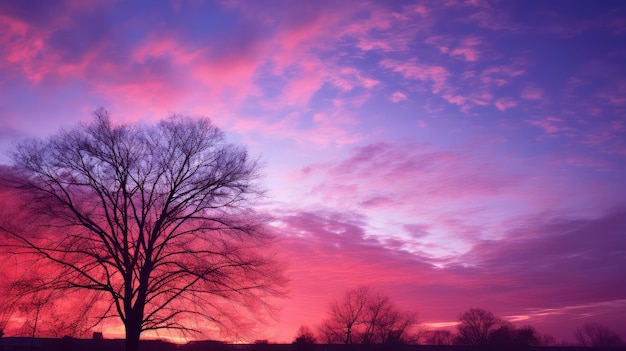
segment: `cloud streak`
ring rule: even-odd
[[[409,253],[367,233],[364,217],[344,212],[297,212],[279,219],[281,231],[287,238],[283,243],[295,275],[294,289],[299,292],[293,304],[299,305],[299,300],[312,298],[311,292],[330,292],[323,296],[313,295],[322,301],[329,301],[335,295],[340,295],[343,287],[357,286],[364,283],[383,288],[409,309],[418,309],[424,322],[433,323],[456,319],[457,313],[470,306],[484,306],[489,301],[489,307],[500,314],[524,313],[523,323],[539,323],[549,315],[576,315],[580,318],[593,319],[606,313],[601,309],[594,312],[593,305],[610,306],[611,314],[624,310],[623,297],[626,290],[620,268],[624,262],[626,243],[622,234],[626,228],[625,209],[615,209],[595,218],[586,219],[578,218],[537,216],[521,220],[500,239],[477,242],[469,252],[458,257],[458,263],[441,266],[431,258]],[[310,318],[322,319],[325,309],[313,305],[298,322],[303,323]],[[420,241],[421,235],[417,235],[410,240]],[[552,326],[550,332],[559,331]],[[599,270],[607,274],[598,275]]]

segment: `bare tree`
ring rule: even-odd
[[[320,331],[325,337],[329,343],[341,343],[346,345],[354,343],[354,334],[357,327],[363,324],[368,300],[369,288],[364,286],[357,288],[348,290],[341,301],[336,301],[331,304],[330,309],[330,317],[323,323]]]
[[[361,337],[361,343],[388,344],[403,344],[409,342],[409,334],[410,330],[417,322],[417,316],[413,313],[402,312],[392,303],[389,297],[379,293],[370,295],[368,301],[365,316],[365,329]]]
[[[516,340],[518,345],[522,345],[524,347],[541,346],[545,346],[549,345],[552,336],[543,334],[539,332],[533,327],[531,325],[527,325],[516,329],[515,334]]]
[[[346,345],[358,343],[370,344],[395,344],[408,342],[411,329],[417,323],[416,314],[400,312],[387,296],[373,292],[366,285],[355,289],[348,290],[342,300],[334,302],[330,307],[329,318],[323,322],[320,328],[320,334],[324,336],[328,343],[342,343]]]
[[[371,343],[381,343],[381,340],[376,340],[377,337],[383,338],[387,335],[387,330],[380,330],[385,329],[389,326],[390,319],[395,318],[395,316],[389,316],[390,313],[395,314],[395,311],[392,310],[393,306],[391,305],[390,298],[379,293],[374,295],[370,293],[367,297],[366,307],[365,308],[363,318],[364,329],[360,336],[361,342],[366,344]]]
[[[502,320],[498,318],[491,312],[480,308],[471,308],[459,316],[459,323],[457,326],[458,333],[457,338],[457,343],[471,345],[488,345],[491,333],[502,325]]]
[[[625,345],[618,334],[606,326],[598,323],[588,323],[579,328],[574,332],[574,336],[581,346],[594,347],[617,347]]]
[[[10,255],[4,254],[5,255],[0,254],[0,338],[3,336],[14,314],[16,307],[16,299],[13,291],[13,276],[9,273],[14,271],[10,268],[14,262],[10,260]],[[1,183],[0,184],[0,208],[3,208],[7,198],[8,198],[6,190],[4,190],[5,186]],[[7,172],[7,167],[0,166],[0,172]],[[2,218],[4,213],[0,210],[0,218]],[[3,179],[0,176],[0,181]]]
[[[454,336],[452,332],[444,329],[445,330],[436,330],[426,331],[424,336],[424,340],[425,344],[432,345],[454,345]]]
[[[298,331],[295,339],[292,344],[316,344],[317,340],[314,335],[312,330],[307,326],[301,326]]]
[[[501,322],[499,327],[491,331],[490,333],[488,342],[491,347],[499,349],[516,350],[528,349],[528,348],[542,345],[542,335],[536,331],[536,329],[531,326],[524,326],[520,328],[516,328],[511,322]]]
[[[5,330],[13,314],[15,307],[15,303],[7,289],[8,283],[7,285],[4,281],[0,283],[0,339],[4,334]]]
[[[30,350],[33,350],[39,327],[40,328],[42,313],[47,306],[54,297],[55,291],[49,291],[37,291],[32,294],[29,302],[21,306],[23,311],[27,314],[31,314],[25,321],[22,327],[24,334],[28,334],[31,338],[30,345]]]
[[[12,155],[14,176],[10,181],[18,193],[20,213],[28,213],[28,223],[5,222],[0,228],[5,237],[3,246],[15,254],[37,256],[53,267],[37,290],[95,291],[108,298],[109,303],[101,307],[103,318],[118,316],[126,329],[126,351],[137,351],[141,332],[162,329],[184,331],[197,330],[206,322],[236,330],[241,327],[247,311],[269,307],[263,298],[281,293],[282,271],[265,249],[272,238],[262,230],[264,219],[250,210],[250,204],[262,194],[258,184],[260,165],[249,157],[245,149],[227,143],[222,132],[208,120],[173,116],[155,125],[113,125],[106,110],[97,110],[95,121],[57,134],[46,140],[32,140],[17,145]]]
[[[68,297],[68,291],[64,290],[45,289],[46,283],[41,277],[48,276],[50,272],[40,272],[27,260],[23,260],[20,275],[7,278],[8,274],[4,274],[0,287],[2,299],[0,303],[0,330],[6,328],[10,323],[13,333],[28,335],[32,337],[60,337],[70,335],[80,337],[86,336],[92,326],[89,322],[89,313],[93,306],[97,304],[101,297],[99,293],[80,294],[79,298]],[[8,264],[0,267],[6,269]]]

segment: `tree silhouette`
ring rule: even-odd
[[[574,332],[574,336],[581,346],[594,347],[614,347],[625,346],[618,334],[606,326],[599,323],[588,323],[579,328]]]
[[[488,344],[496,349],[519,350],[528,349],[528,348],[542,345],[542,336],[531,326],[525,326],[518,329],[512,324],[508,322],[502,322],[498,328],[493,330],[490,332]]]
[[[300,351],[304,351],[313,350],[317,340],[314,335],[312,330],[306,326],[301,326],[298,331],[294,340],[291,344],[294,344],[294,349]]]
[[[13,300],[10,296],[5,290],[7,285],[2,284],[4,285],[0,285],[0,301],[0,339],[4,334],[5,328],[6,328],[15,308],[15,304]]]
[[[388,344],[402,344],[407,342],[410,329],[418,322],[415,314],[402,312],[393,304],[388,296],[383,295],[379,292],[370,295],[366,307],[364,318],[365,329],[362,333],[361,338],[361,343]]]
[[[5,237],[2,245],[18,255],[35,256],[50,266],[36,290],[94,291],[109,302],[103,309],[103,317],[118,316],[125,326],[127,351],[137,351],[141,332],[165,328],[183,332],[199,329],[190,327],[207,322],[238,330],[243,326],[246,311],[267,308],[264,297],[279,294],[283,279],[281,271],[264,251],[271,239],[262,229],[264,219],[248,208],[262,193],[258,186],[259,164],[249,158],[245,149],[227,143],[222,132],[208,120],[173,116],[155,125],[113,125],[106,110],[97,110],[95,121],[59,133],[46,140],[31,140],[17,145],[12,155],[14,175],[8,180],[16,191],[24,221],[17,222],[5,219],[0,228]]]
[[[7,255],[0,255],[0,339],[3,335],[16,307],[16,302],[12,292],[12,277],[9,276],[8,272]],[[2,187],[0,184],[0,205],[5,196],[2,191]],[[0,167],[0,173],[2,170]]]
[[[459,323],[457,326],[458,333],[457,338],[457,343],[469,345],[488,345],[491,333],[502,325],[502,320],[498,318],[491,312],[480,308],[471,308],[459,316]]]
[[[454,345],[454,336],[452,332],[448,330],[433,330],[429,331],[424,331],[424,343],[430,345]]]
[[[366,285],[346,291],[344,298],[331,304],[328,318],[321,324],[320,333],[328,343],[341,343],[346,345],[359,343],[368,344],[400,344],[408,342],[411,329],[417,322],[414,314],[401,312],[390,300],[387,296],[373,292]]]
[[[368,296],[369,292],[369,288],[363,286],[358,288],[347,290],[342,300],[333,302],[330,307],[330,316],[322,325],[320,331],[325,337],[328,343],[340,343],[348,345],[354,343],[354,334],[357,327],[363,323]]]
[[[317,340],[314,335],[312,331],[309,327],[305,326],[301,326],[298,331],[295,339],[292,344],[316,344]]]

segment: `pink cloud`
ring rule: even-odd
[[[531,166],[513,158],[497,159],[493,149],[498,142],[492,145],[483,140],[461,145],[455,149],[443,151],[426,144],[407,143],[401,144],[378,143],[353,148],[349,157],[321,164],[310,164],[307,168],[308,182],[305,186],[307,202],[363,213],[377,218],[377,223],[386,223],[393,238],[399,233],[398,224],[417,219],[433,224],[432,236],[410,250],[427,250],[437,257],[449,255],[451,251],[461,253],[475,240],[498,232],[504,220],[523,213],[539,211],[565,211],[578,206],[583,201],[589,206],[599,206],[616,201],[616,194],[606,190],[607,186],[600,187],[593,179],[586,180],[571,176],[564,176],[573,164],[541,161]],[[596,189],[582,200],[574,190],[582,185]],[[457,244],[453,247],[441,247],[449,239]],[[551,117],[547,122],[555,124],[562,123]],[[570,157],[580,156],[573,152]]]
[[[505,111],[506,110],[517,106],[517,102],[512,98],[508,97],[503,97],[505,98],[501,98],[497,99],[494,105],[501,111]]]
[[[561,157],[559,157],[559,161],[563,161],[568,164],[579,167],[588,167],[595,168],[599,170],[606,171],[611,169],[610,165],[603,161],[594,158],[582,156],[569,156],[564,159]]]
[[[626,131],[626,122],[622,120],[613,120],[612,122],[611,120],[610,127],[611,129],[618,132],[622,131]]]
[[[43,30],[38,26],[31,26],[15,18],[3,17],[2,22],[11,23],[14,32],[7,37],[1,37],[0,42],[10,41],[7,45],[3,45],[10,63],[17,66],[24,72],[24,76],[32,82],[41,85],[41,89],[55,91],[60,86],[76,80],[85,82],[84,94],[96,92],[105,98],[109,97],[118,104],[124,100],[133,100],[135,104],[142,104],[145,110],[158,105],[173,106],[166,102],[174,100],[184,92],[166,74],[151,69],[155,66],[147,65],[136,66],[133,62],[122,63],[111,61],[108,50],[112,44],[110,36],[103,36],[83,47],[76,48],[69,46],[55,45],[52,39],[57,33],[53,30]],[[56,31],[61,31],[77,25],[76,21],[65,12],[48,14]],[[81,11],[91,11],[94,7],[86,3],[80,6],[69,5],[79,18]],[[161,45],[161,53],[172,46],[170,41],[170,46],[166,48]],[[159,111],[161,118],[168,109]],[[129,117],[135,114],[130,111],[125,111]],[[89,36],[89,30],[86,30],[84,35]],[[115,108],[113,102],[108,107]],[[14,23],[21,23],[17,27]]]
[[[142,64],[150,60],[158,59],[162,57],[166,57],[176,64],[185,65],[192,63],[205,50],[197,49],[190,49],[183,46],[178,39],[158,36],[144,41],[133,51],[132,56],[133,60]]]
[[[468,47],[464,47],[460,48],[457,48],[453,50],[450,54],[454,57],[460,57],[467,61],[474,62],[472,61],[477,61],[479,56],[479,52],[475,49]]]
[[[400,91],[396,91],[388,98],[391,102],[396,103],[407,100],[407,95]]]
[[[527,29],[523,24],[517,23],[511,19],[511,13],[505,9],[496,6],[488,1],[480,0],[461,1],[451,0],[446,4],[449,6],[462,7],[466,9],[471,6],[473,8],[467,13],[463,19],[466,22],[471,22],[475,23],[480,27],[486,28],[497,31],[507,31],[518,32]]]
[[[362,72],[353,67],[341,67],[335,72],[325,72],[325,74],[329,76],[330,83],[344,91],[350,91],[357,87],[362,87],[368,89],[370,89],[380,83],[377,80],[364,76]],[[315,71],[319,74],[320,70],[323,71],[323,65],[319,65],[319,70]]]
[[[297,76],[292,77],[283,87],[281,96],[279,98],[279,104],[282,106],[302,106],[307,104],[313,96],[322,86],[324,82],[324,76],[320,74],[319,70],[321,67],[321,63],[315,60],[309,60],[302,67],[302,71],[299,72]],[[345,88],[347,84],[343,86]]]
[[[620,279],[623,256],[619,254],[626,246],[619,233],[626,228],[623,210],[616,210],[591,219],[579,219],[568,217],[550,217],[543,213],[523,219],[508,229],[507,235],[500,240],[477,242],[470,252],[442,265],[437,260],[405,251],[406,245],[424,240],[432,229],[429,223],[407,224],[404,229],[412,235],[407,239],[387,239],[367,227],[367,218],[353,213],[328,211],[283,213],[279,219],[279,230],[284,239],[281,245],[284,255],[288,259],[294,297],[286,303],[279,324],[289,326],[305,324],[316,325],[326,316],[326,305],[350,287],[366,284],[382,289],[404,309],[418,311],[422,323],[449,323],[455,321],[459,313],[471,306],[487,308],[506,318],[549,328],[541,331],[553,333],[558,338],[570,338],[572,326],[558,323],[559,317],[565,321],[574,317],[580,320],[605,313],[610,308],[625,311],[622,297],[626,288],[626,284]],[[549,313],[554,319],[551,325],[542,323]]]
[[[305,4],[300,3],[282,7],[280,11],[285,13],[279,18],[301,18],[297,21],[288,20],[277,22],[277,27],[261,46],[267,48],[264,54],[265,61],[261,60],[257,68],[264,64],[268,64],[269,70],[273,75],[288,81],[282,88],[282,93],[278,100],[269,103],[279,106],[300,106],[308,103],[313,95],[328,83],[344,92],[350,92],[356,88],[373,89],[379,82],[375,79],[366,75],[354,66],[341,65],[334,59],[321,61],[318,55],[348,37],[355,38],[359,41],[369,40],[371,31],[386,30],[391,27],[392,16],[387,12],[371,4],[362,4],[358,6],[332,5],[333,11],[316,7],[312,8]],[[276,9],[267,9],[250,3],[240,2],[231,2],[229,6],[234,6],[248,15],[253,22],[267,15],[269,23],[275,23],[271,18],[276,18]],[[359,17],[358,21],[350,21],[349,19]],[[368,14],[362,19],[364,13]]]
[[[383,59],[380,63],[382,67],[392,70],[394,72],[399,73],[406,79],[411,79],[430,82],[432,83],[432,93],[438,93],[446,87],[446,83],[451,74],[442,66],[432,66],[424,64],[418,64],[414,59],[407,61],[397,61],[389,59]]]
[[[443,98],[450,103],[455,104],[461,106],[465,105],[468,100],[468,98],[464,96],[459,95],[445,94],[444,93]]]
[[[506,85],[510,83],[512,78],[518,77],[522,75],[526,74],[526,70],[522,68],[521,64],[513,64],[507,65],[494,66],[483,70],[480,74],[480,80],[485,84],[491,86],[502,86]]]
[[[625,98],[626,90],[626,83],[620,82],[619,84],[603,89],[598,94],[599,97],[607,102],[611,105],[618,107],[626,106],[626,96]]]
[[[477,47],[483,46],[483,40],[478,37],[468,37],[462,40],[458,41],[458,39],[454,37],[439,35],[435,35],[426,39],[424,42],[435,46],[441,53],[449,55],[454,58],[469,62],[474,62],[478,60],[481,55],[481,53]]]
[[[616,135],[609,130],[597,129],[589,131],[584,135],[582,142],[583,144],[595,146],[605,146],[609,144],[616,139]]]
[[[410,5],[406,7],[405,8],[406,12],[419,14],[420,16],[425,17],[429,14],[429,10],[424,5],[420,4],[416,4],[414,5]]]
[[[453,57],[460,58],[466,61],[473,62],[478,60],[480,53],[476,47],[482,45],[483,41],[479,38],[475,37],[471,37],[465,39],[453,50],[449,53]]]
[[[364,135],[358,133],[350,132],[347,127],[354,124],[356,120],[351,115],[340,110],[323,113],[318,113],[313,116],[314,125],[304,125],[300,114],[295,112],[277,120],[261,116],[254,116],[251,118],[239,118],[232,122],[227,128],[242,134],[250,133],[262,135],[263,137],[281,140],[292,140],[298,145],[304,145],[313,146],[317,148],[327,148],[331,146],[336,146],[340,147],[358,142],[364,139]]]
[[[528,100],[542,100],[544,97],[545,91],[541,88],[534,87],[532,86],[528,86],[523,89],[521,94],[521,98]]]
[[[529,120],[528,123],[532,125],[536,126],[544,130],[545,133],[549,134],[553,134],[563,130],[567,130],[568,128],[562,124],[564,122],[563,118],[551,116],[541,120]]]
[[[416,34],[424,30],[433,24],[434,20],[428,16],[429,10],[425,5],[413,5],[403,6],[400,11],[393,11],[380,5],[370,4],[370,13],[368,17],[358,19],[358,21],[354,21],[341,33],[346,36],[354,38],[357,42],[355,46],[364,51],[368,51],[377,50],[385,52],[404,52],[410,50],[410,46]]]
[[[447,93],[442,96],[445,100],[453,104],[458,105],[462,107],[462,111],[467,112],[471,107],[478,106],[485,106],[490,104],[493,97],[490,93],[486,92],[472,92],[468,96],[460,95],[456,95],[451,93]]]
[[[444,54],[445,54],[449,53],[450,49],[450,45],[451,45],[447,39],[440,35],[436,35],[428,38],[423,42],[436,46],[439,51]]]
[[[526,74],[525,63],[521,60],[516,60],[512,63],[507,65],[488,66],[480,71],[466,70],[460,73],[458,79],[447,67],[422,63],[418,63],[416,59],[412,59],[401,61],[387,58],[380,61],[381,66],[401,75],[405,80],[412,81],[416,80],[422,83],[413,89],[419,90],[428,89],[434,94],[438,95],[449,103],[460,106],[460,110],[467,113],[476,106],[485,106],[493,104],[502,111],[517,106],[517,101],[510,97],[501,98],[493,102],[494,93],[502,87],[511,84],[518,77]],[[464,39],[457,47],[458,51],[449,54],[455,56],[461,56],[467,62],[478,60],[479,54],[476,48],[482,45],[482,39],[474,37]],[[427,42],[438,47],[442,53],[447,53],[449,48],[453,45],[454,39],[439,36],[428,37]]]
[[[388,206],[393,204],[394,202],[393,200],[387,197],[381,196],[376,196],[361,202],[361,204],[360,205],[364,207],[369,209],[379,207],[383,207]]]
[[[107,40],[107,36],[97,32],[99,28],[94,28],[88,25],[96,8],[104,17],[110,5],[86,0],[83,4],[78,4],[74,1],[66,1],[56,7],[45,5],[34,7],[20,3],[4,4],[3,9],[4,15],[0,17],[0,42],[6,62],[13,65],[13,70],[21,71],[24,77],[37,85],[44,79],[48,78],[57,79],[60,75],[65,79],[79,77],[84,77],[87,56],[92,49],[100,45]],[[59,34],[73,30],[78,27],[82,28],[75,37],[75,42],[64,40],[59,40]],[[0,60],[0,68],[4,64]]]
[[[282,21],[280,28],[269,30],[267,24],[259,23],[264,11],[242,3],[237,5],[231,2],[229,6],[239,6],[238,10],[250,10],[250,27],[256,26],[270,34],[253,40],[238,40],[239,33],[229,33],[233,38],[220,39],[213,45],[201,47],[175,32],[162,33],[156,28],[131,46],[123,47],[116,40],[117,32],[111,31],[71,57],[63,48],[49,45],[47,39],[52,33],[32,30],[26,22],[4,15],[0,21],[6,29],[0,37],[9,64],[20,66],[31,81],[38,82],[45,78],[65,84],[70,79],[80,79],[90,83],[86,86],[120,105],[126,97],[125,108],[141,104],[159,105],[163,114],[173,107],[168,101],[182,101],[186,105],[202,96],[206,106],[222,103],[225,98],[241,101],[248,97],[257,97],[261,93],[258,85],[260,77],[269,72],[283,81],[282,94],[273,101],[266,99],[277,106],[301,106],[307,104],[313,95],[328,83],[346,92],[358,88],[371,89],[378,84],[377,80],[364,74],[354,67],[319,61],[316,50],[323,50],[344,37],[349,36],[366,38],[371,31],[389,28],[393,16],[371,6],[363,6],[358,9],[352,6],[338,6],[334,16],[320,10],[312,16],[308,8],[297,6],[284,8],[291,15],[307,12],[306,21]],[[369,11],[370,15],[361,28],[353,27],[345,19],[358,15],[360,10]],[[63,24],[59,28],[72,28],[77,23],[60,11],[54,22]],[[131,60],[111,60],[111,47],[127,53]],[[70,11],[94,11],[93,6],[74,7]],[[42,52],[47,53],[45,62],[40,57]],[[155,78],[149,79],[147,72]]]
[[[555,296],[543,302],[555,304],[576,304],[586,301],[588,295],[599,301],[620,299],[620,294],[626,291],[626,284],[610,277],[621,274],[618,268],[623,258],[613,257],[610,252],[623,250],[626,243],[619,233],[626,229],[622,208],[606,212],[597,218],[587,219],[553,219],[541,218],[541,214],[531,219],[527,226],[510,229],[510,238],[524,238],[510,243],[506,238],[501,241],[478,244],[466,258],[471,261],[474,254],[478,260],[480,267],[499,267],[493,271],[496,275],[498,270],[503,269],[512,271],[519,270],[514,276],[541,291],[547,285],[551,287],[546,292],[571,284],[579,286],[565,296]],[[590,233],[601,233],[602,239],[594,238]],[[592,273],[606,270],[600,277]],[[593,263],[583,257],[594,257]],[[535,263],[529,267],[526,263],[531,260]],[[584,256],[572,256],[575,251]],[[542,270],[542,275],[535,270]],[[591,295],[588,290],[595,290]],[[568,272],[566,276],[558,276]]]
[[[7,65],[17,66],[23,71],[26,78],[35,83],[39,82],[46,74],[50,67],[39,66],[40,56],[44,51],[46,47],[45,43],[48,36],[48,33],[34,29],[26,23],[16,18],[12,18],[8,16],[0,16],[0,45],[3,59],[0,59],[0,67]]]
[[[220,104],[226,98],[236,101],[259,94],[257,83],[261,68],[265,69],[268,62],[273,62],[274,73],[284,77],[283,93],[272,103],[284,106],[306,105],[313,95],[327,81],[345,91],[358,87],[370,89],[379,83],[374,79],[365,76],[354,68],[327,64],[321,65],[314,55],[306,53],[322,44],[331,33],[325,22],[303,27],[300,32],[288,31],[280,32],[264,41],[251,44],[247,42],[237,47],[205,47],[200,49],[171,33],[165,36],[155,32],[145,38],[131,50],[132,62],[111,62],[104,51],[109,44],[96,45],[79,60],[71,63],[64,63],[61,55],[50,55],[52,71],[43,66],[28,76],[36,80],[52,74],[80,78],[89,72],[92,83],[92,89],[129,110],[136,110],[131,105],[149,105],[158,116],[179,105],[196,100],[201,96],[206,106]],[[271,55],[272,48],[280,48]],[[337,128],[332,135],[340,132]]]
[[[394,295],[397,290],[390,287],[404,285],[406,281],[419,281],[427,285],[437,280],[435,273],[428,268],[430,264],[413,259],[410,254],[389,250],[384,247],[375,239],[366,239],[361,218],[345,213],[312,213],[308,212],[282,216],[280,220],[282,224],[281,232],[286,235],[282,245],[290,262],[294,299],[284,307],[282,323],[293,325],[320,323],[325,316],[328,303],[342,294],[345,289],[359,285],[368,284],[378,288],[383,288],[399,300],[406,309],[414,309],[419,306],[409,300],[407,296]]]
[[[377,213],[389,215],[395,218],[406,218],[406,216],[425,216],[430,218],[441,215],[438,209],[446,205],[446,212],[462,211],[462,207],[473,208],[476,203],[487,203],[492,199],[508,193],[517,187],[520,177],[500,169],[486,160],[481,160],[466,152],[454,151],[438,151],[427,145],[419,144],[396,145],[384,143],[379,143],[353,149],[351,157],[323,167],[311,165],[311,173],[325,178],[312,188],[308,196],[319,198],[322,203],[348,209],[359,209],[363,203],[370,203],[373,198],[382,197],[393,200],[393,206],[378,201]],[[440,226],[440,233],[447,233],[455,224],[451,223]],[[342,179],[339,184],[335,179]]]

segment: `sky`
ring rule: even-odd
[[[9,164],[7,153],[13,142],[28,137],[41,138],[79,122],[91,120],[93,111],[104,106],[116,122],[152,123],[174,113],[208,117],[238,143],[263,160],[268,198],[261,208],[273,215],[272,229],[281,238],[277,249],[287,268],[289,298],[276,302],[282,311],[259,335],[273,341],[291,342],[300,325],[317,326],[325,318],[329,303],[349,289],[365,284],[384,291],[400,308],[417,312],[425,328],[451,327],[460,313],[471,307],[485,308],[520,325],[529,324],[559,340],[573,340],[572,331],[586,322],[601,322],[626,337],[626,48],[626,2],[605,0],[500,1],[496,0],[394,1],[271,0],[267,1],[100,1],[96,0],[0,1],[0,163]]]

